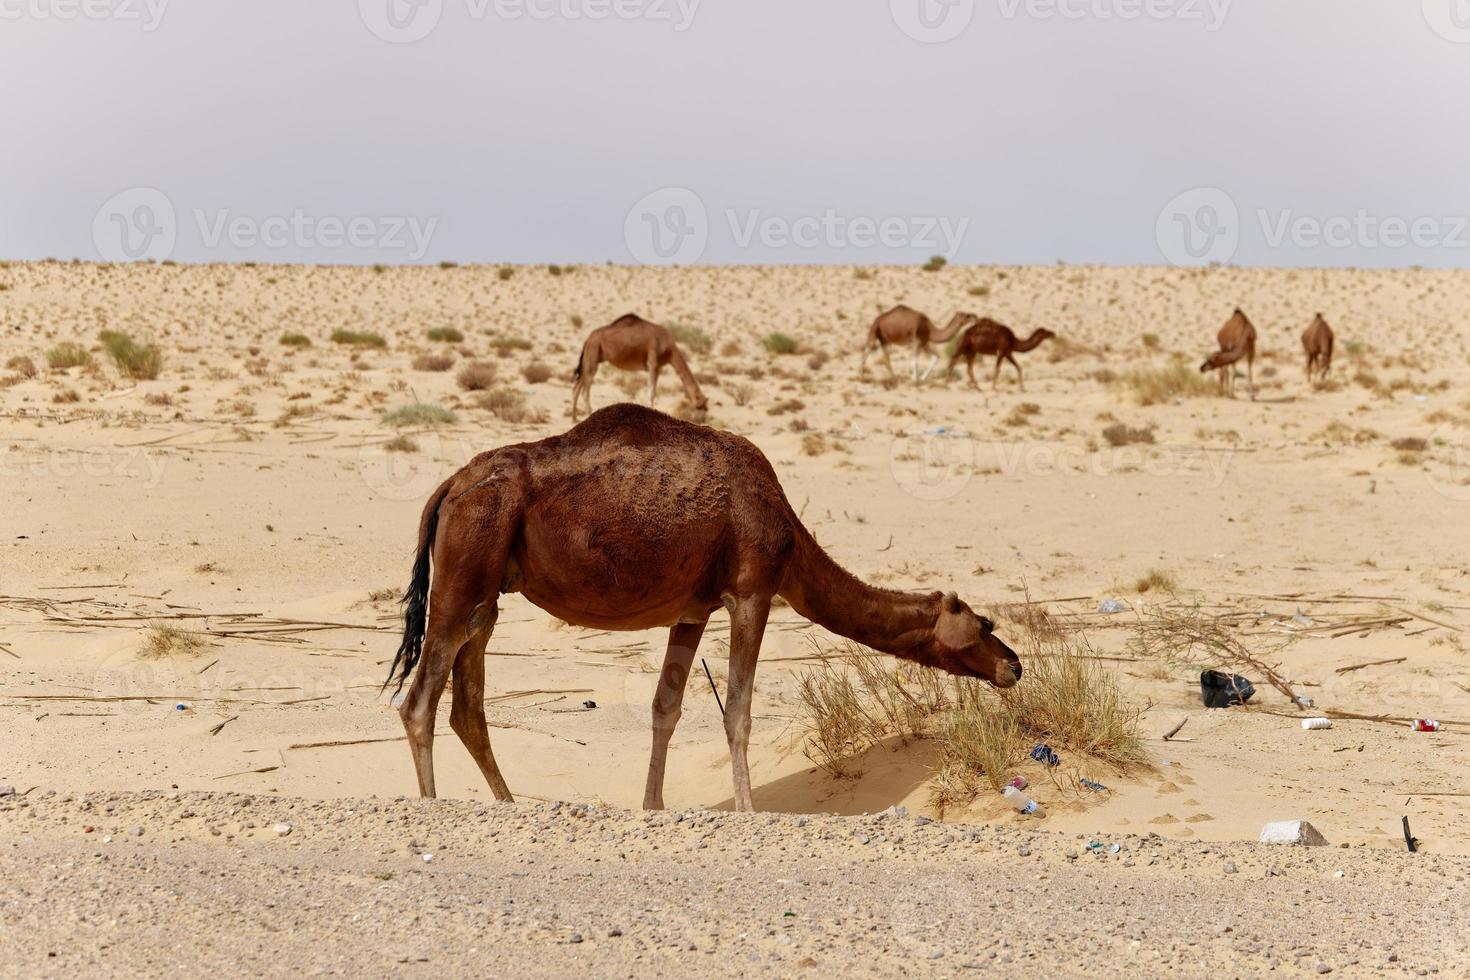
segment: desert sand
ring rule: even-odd
[[[1032,834],[1056,858],[1095,839],[1234,855],[1238,865],[1341,860],[1373,888],[1391,889],[1430,860],[1461,895],[1470,847],[1464,762],[1470,723],[1469,395],[1470,274],[1429,271],[1046,268],[386,268],[116,266],[47,262],[0,267],[0,578],[0,779],[35,804],[0,809],[7,877],[32,860],[66,868],[67,881],[113,880],[120,858],[98,866],[77,796],[105,792],[149,831],[136,842],[118,817],[111,848],[157,846],[150,808],[174,791],[225,813],[230,793],[249,794],[259,810],[358,812],[371,801],[403,816],[402,833],[362,832],[369,848],[403,848],[417,820],[451,822],[468,854],[496,852],[472,830],[491,795],[441,715],[436,764],[444,812],[392,801],[416,788],[399,720],[379,690],[398,640],[397,594],[407,584],[419,513],[433,487],[476,452],[561,431],[568,425],[571,374],[585,332],[626,312],[703,331],[710,349],[686,352],[710,401],[709,422],[750,437],[768,455],[807,525],[835,558],[867,580],[895,588],[954,589],[979,610],[1031,599],[1056,621],[1083,631],[1139,709],[1150,765],[1124,773],[1086,770],[1107,792],[1080,792],[1050,783],[1038,764],[1021,767],[1050,813],[1043,822],[1019,816],[989,792],[944,821],[984,826],[995,851]],[[647,760],[649,709],[664,633],[607,634],[568,626],[510,595],[488,652],[487,697],[496,757],[529,822],[552,800],[586,805],[636,828]],[[933,748],[924,739],[867,751],[851,779],[832,779],[806,758],[797,686],[825,632],[778,607],[762,648],[751,750],[756,807],[789,814],[864,815],[899,806],[928,817]],[[903,301],[943,324],[959,308],[1062,338],[1022,356],[1024,393],[1007,366],[998,392],[935,375],[916,388],[906,352],[893,352],[900,383],[887,383],[881,356],[858,377],[861,342],[874,315]],[[1205,711],[1194,671],[1140,660],[1128,646],[1137,623],[1156,609],[1187,607],[1233,616],[1243,643],[1265,652],[1316,709],[1372,716],[1305,733],[1299,708],[1259,678],[1251,707]],[[1180,360],[1193,372],[1237,304],[1258,327],[1257,398],[1191,397],[1142,406],[1122,375]],[[728,808],[731,780],[718,706],[697,670],[671,752],[665,798],[676,811]],[[1336,848],[1315,859],[1248,846],[1268,820],[1309,819]],[[148,852],[149,875],[256,858],[180,829],[180,850]],[[164,353],[157,379],[124,378],[96,345],[99,330],[122,331]],[[1338,333],[1332,381],[1308,386],[1299,335],[1320,310]],[[645,378],[602,367],[592,405],[647,398]],[[468,361],[494,365],[501,402],[490,404],[455,380]],[[452,411],[448,424],[385,425],[385,414],[418,403]],[[93,349],[93,366],[49,370],[45,351],[65,340]],[[722,682],[726,617],[717,613],[699,653]],[[147,655],[159,623],[189,631],[193,648]],[[1217,891],[1218,861],[1203,885],[1181,870],[1155,895]],[[596,877],[610,856],[568,845],[565,867]],[[1277,947],[1236,970],[1317,966]],[[1154,442],[1113,447],[1101,432],[1113,424],[1152,430]],[[821,864],[791,817],[780,822],[807,873]],[[300,866],[336,875],[334,848],[318,840]],[[747,819],[751,867],[783,865],[759,849],[760,816]],[[773,355],[760,342],[772,330],[797,339],[801,353]],[[332,342],[337,329],[381,334],[383,348]],[[1061,919],[1067,892],[1035,895],[1035,911]],[[1465,969],[1464,953],[1446,948],[1417,965]],[[682,393],[666,370],[657,407],[674,412]],[[439,879],[419,894],[428,909],[459,887]],[[986,856],[976,874],[1037,874]],[[1445,721],[1440,734],[1411,732],[1410,717]],[[1400,820],[1407,815],[1422,852],[1408,855]],[[893,873],[921,882],[927,855]],[[593,972],[636,972],[621,957]],[[459,341],[429,340],[434,328],[459,330]],[[1208,905],[1219,922],[1233,891]],[[1400,968],[1375,953],[1362,967]],[[42,798],[53,819],[30,824]],[[44,973],[44,960],[5,966]],[[1461,914],[1448,901],[1435,926]]]

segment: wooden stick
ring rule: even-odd
[[[1334,673],[1343,674],[1359,670],[1370,667],[1396,664],[1406,662],[1407,656],[1366,663],[1357,664],[1336,669]]]
[[[1189,720],[1189,716],[1187,714],[1176,726],[1163,736],[1163,741],[1169,741],[1183,729]]]
[[[1463,628],[1449,624],[1409,610],[1396,607],[1401,612],[1407,615],[1438,626],[1449,629],[1456,632],[1466,632]]]
[[[210,731],[210,735],[213,736],[217,735],[227,724],[234,720],[238,720],[239,715],[228,717],[215,726]]]

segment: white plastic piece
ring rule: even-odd
[[[1267,844],[1297,844],[1307,846],[1326,846],[1327,842],[1321,833],[1309,822],[1300,820],[1268,823],[1261,833],[1260,842]]]

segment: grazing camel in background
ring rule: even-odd
[[[825,553],[794,512],[767,457],[743,438],[626,403],[602,409],[562,435],[481,453],[437,489],[423,510],[411,583],[407,591],[404,635],[386,683],[413,679],[400,708],[423,797],[435,797],[432,745],[438,701],[453,673],[451,723],[501,802],[512,798],[491,751],[483,700],[485,647],[497,621],[499,595],[516,592],[557,618],[585,627],[608,630],[671,629],[653,706],[653,739],[644,806],[662,809],[665,759],[698,643],[711,614],[723,605],[730,614],[729,668],[725,715],[737,810],[753,810],[747,753],[755,669],[773,597],[782,595],[799,614],[843,636],[916,663],[1009,688],[1022,676],[1019,657],[993,633],[993,624],[951,593],[907,593],[871,587],[847,572]]]
[[[591,385],[600,362],[608,362],[621,369],[631,371],[646,369],[649,375],[650,405],[655,402],[659,372],[665,365],[672,365],[681,380],[688,401],[698,411],[706,411],[708,403],[669,329],[628,313],[607,325],[593,330],[588,336],[573,376],[572,411],[573,422],[577,421],[579,398],[585,397],[588,413],[592,411],[590,396]]]
[[[1255,328],[1238,306],[1232,316],[1218,333],[1217,339],[1220,350],[1204,362],[1200,369],[1202,374],[1214,369],[1219,371],[1221,390],[1233,398],[1235,394],[1235,364],[1244,357],[1248,368],[1248,383],[1251,399],[1255,401],[1256,391],[1253,378],[1253,366],[1257,333]]]
[[[870,327],[863,351],[859,375],[865,378],[867,357],[875,345],[881,347],[890,377],[896,378],[889,356],[888,345],[913,345],[913,377],[915,381],[926,380],[939,358],[930,347],[931,343],[946,343],[963,328],[976,319],[972,314],[956,313],[943,331],[937,331],[932,321],[927,316],[901,304],[879,316]],[[931,361],[921,380],[918,368],[920,350],[930,355]]]
[[[993,390],[998,388],[998,379],[1003,361],[1009,361],[1017,371],[1019,389],[1024,392],[1024,384],[1020,367],[1012,353],[1030,351],[1047,339],[1054,338],[1057,334],[1045,328],[1036,329],[1024,342],[1008,327],[989,318],[982,318],[965,330],[946,368],[945,381],[950,381],[957,358],[964,357],[971,386],[977,386],[973,370],[974,358],[983,355],[996,355],[996,360],[992,383]]]
[[[1312,323],[1302,334],[1303,347],[1307,356],[1306,373],[1309,384],[1313,382],[1315,373],[1319,375],[1318,381],[1326,381],[1330,369],[1336,335],[1319,312]]]

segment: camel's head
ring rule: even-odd
[[[930,642],[933,665],[957,676],[981,678],[1000,688],[1007,688],[1017,684],[1022,674],[1022,666],[1016,653],[994,634],[994,625],[992,621],[975,613],[951,591],[942,597],[939,616]]]
[[[1035,332],[1038,338],[1038,343],[1047,340],[1056,338],[1057,334],[1052,330],[1045,328],[1040,328]]]

